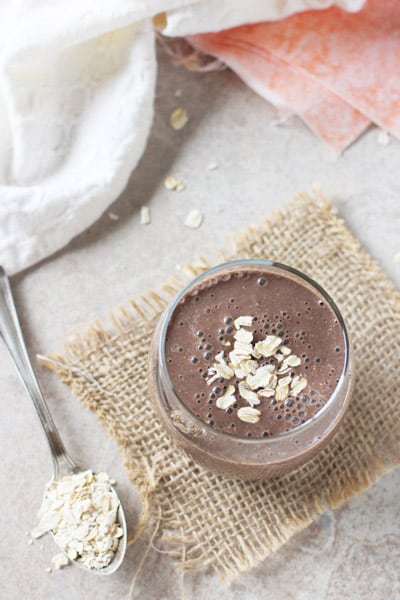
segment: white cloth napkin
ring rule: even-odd
[[[335,3],[350,11],[360,10],[364,0],[269,0],[78,0],[3,0],[0,4],[0,262],[11,274],[24,269],[56,251],[95,221],[123,190],[144,149],[151,124],[156,73],[155,45],[152,18],[165,11],[167,23],[163,33],[172,37],[224,29],[244,23],[278,19],[297,11],[313,8],[325,8]]]

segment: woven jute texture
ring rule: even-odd
[[[137,527],[139,533],[153,520],[158,518],[160,535],[171,555],[188,571],[210,566],[229,582],[242,572],[255,566],[280,547],[294,534],[307,526],[328,507],[335,508],[376,481],[378,477],[399,462],[400,418],[400,297],[382,271],[359,244],[328,201],[300,194],[283,210],[237,236],[234,257],[270,259],[289,264],[314,278],[333,296],[347,321],[353,342],[356,361],[355,391],[343,425],[331,443],[312,461],[293,473],[262,482],[244,482],[214,474],[196,465],[169,440],[154,414],[146,380],[147,357],[150,340],[159,315],[184,282],[176,278],[156,292],[148,292],[125,308],[114,312],[109,328],[97,323],[68,343],[63,354],[50,356],[44,362],[58,374],[88,408],[92,409],[119,444],[124,455],[129,476],[141,496],[143,508]],[[192,276],[208,266],[201,261],[186,269]]]

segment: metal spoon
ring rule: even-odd
[[[24,385],[32,400],[47,438],[52,455],[54,468],[52,481],[60,479],[65,476],[85,470],[75,464],[67,452],[45,401],[31,364],[21,330],[8,278],[4,269],[0,265],[0,335],[3,339],[9,351]],[[102,574],[110,574],[116,571],[121,564],[125,554],[127,541],[127,528],[123,509],[120,502],[117,516],[120,526],[123,530],[123,535],[120,539],[118,548],[112,561],[108,566],[98,570],[90,569],[75,560],[73,562],[92,573]],[[111,488],[112,492],[117,496],[115,489]]]

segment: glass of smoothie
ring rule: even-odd
[[[349,337],[343,318],[333,300],[317,283],[302,273],[286,265],[264,260],[238,260],[214,267],[196,278],[180,292],[161,317],[154,335],[149,357],[149,384],[156,411],[167,432],[184,451],[200,464],[217,472],[245,479],[258,479],[270,477],[295,469],[311,459],[329,442],[341,423],[350,399],[353,381],[352,357]]]

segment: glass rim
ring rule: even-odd
[[[223,436],[232,442],[236,440],[246,445],[257,444],[270,445],[295,436],[306,431],[322,418],[334,402],[343,384],[349,368],[350,356],[350,340],[345,321],[337,305],[324,288],[313,279],[299,270],[283,263],[265,259],[238,259],[218,264],[203,272],[190,281],[175,297],[164,314],[161,328],[158,352],[159,367],[163,370],[168,385],[175,396],[181,403],[180,409],[201,426],[211,433],[217,436]],[[321,409],[312,417],[304,423],[297,426],[290,430],[266,437],[255,437],[245,438],[220,430],[206,423],[187,408],[176,391],[171,379],[165,357],[165,346],[167,329],[171,318],[182,297],[194,287],[205,279],[222,270],[231,268],[250,266],[270,267],[283,270],[303,280],[318,291],[327,302],[333,311],[341,328],[344,341],[344,362],[341,374],[334,391]]]

